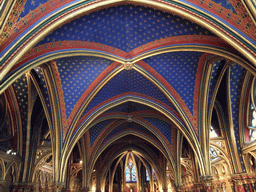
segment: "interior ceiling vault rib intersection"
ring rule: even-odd
[[[166,96],[151,82],[148,79],[138,72],[134,70],[123,70],[111,79],[96,95],[85,110],[82,116],[86,115],[87,112],[96,106],[102,103],[107,100],[119,95],[120,96],[125,93],[136,94],[148,96],[162,102],[175,110],[175,109],[172,104]]]

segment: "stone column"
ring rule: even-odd
[[[251,185],[252,189],[252,191],[256,191],[256,183],[255,178],[250,178],[249,181]]]
[[[253,191],[255,186],[253,182],[250,177],[250,175],[245,174],[241,173],[243,174],[236,174],[232,175],[231,179],[231,183],[232,181],[234,191],[241,192]]]
[[[243,181],[240,179],[233,179],[234,187],[235,191],[240,192],[245,192],[244,186],[243,185]]]
[[[203,191],[206,192],[212,192],[213,191],[212,186],[212,176],[205,176],[201,177],[201,182],[203,187]]]
[[[200,192],[202,188],[202,184],[200,183],[196,183],[195,182],[194,187],[195,192]]]
[[[182,191],[181,187],[182,189],[182,184],[177,184],[176,186],[176,190],[177,192],[181,192]]]
[[[227,183],[223,182],[221,184],[221,190],[222,192],[226,192],[226,184]]]

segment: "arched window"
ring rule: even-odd
[[[211,125],[210,130],[210,138],[214,138],[219,136],[218,135],[213,127]]]
[[[133,163],[131,162],[130,161],[126,167],[126,182],[136,182],[137,180],[137,176],[136,169]]]
[[[146,181],[149,181],[150,180],[149,177],[148,171],[146,169]]]
[[[127,165],[126,170],[126,182],[131,182],[131,176],[130,178],[131,174],[130,171],[131,171],[129,167]]]
[[[250,110],[249,112],[250,116],[248,129],[249,133],[248,132],[249,136],[249,142],[256,140],[256,108],[255,104],[256,98],[256,82],[255,77],[252,84],[251,93],[251,97]]]
[[[249,127],[248,125],[249,131],[249,139],[250,141],[254,141],[256,138],[256,130],[255,132],[256,128],[256,115],[255,106],[254,108],[253,104],[251,104],[251,121]]]
[[[211,147],[210,146],[210,151],[211,161],[217,160],[219,158],[217,153],[215,149]]]
[[[132,180],[133,182],[137,181],[137,177],[135,167],[134,165],[131,171],[132,171]]]

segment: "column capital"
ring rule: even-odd
[[[255,178],[250,176],[251,175],[244,174],[246,173],[243,173],[239,174],[235,174],[231,175],[231,182],[233,182],[236,186],[240,186],[244,184],[252,183],[253,181],[255,184]]]
[[[210,192],[212,191],[212,183],[213,177],[210,175],[206,175],[201,177],[200,176],[201,182],[205,191]]]
[[[55,192],[57,192],[61,191],[64,187],[64,183],[62,182],[57,182],[52,186],[52,190],[53,188]]]

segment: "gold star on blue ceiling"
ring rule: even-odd
[[[144,7],[131,5],[122,5],[120,6],[107,8],[84,16],[74,20],[69,23],[64,25],[45,37],[38,45],[40,45],[51,42],[68,40],[79,41],[88,41],[108,45],[122,50],[128,52],[135,48],[152,41],[164,38],[183,35],[209,35],[214,36],[211,32],[188,20],[182,18],[178,16]]]

